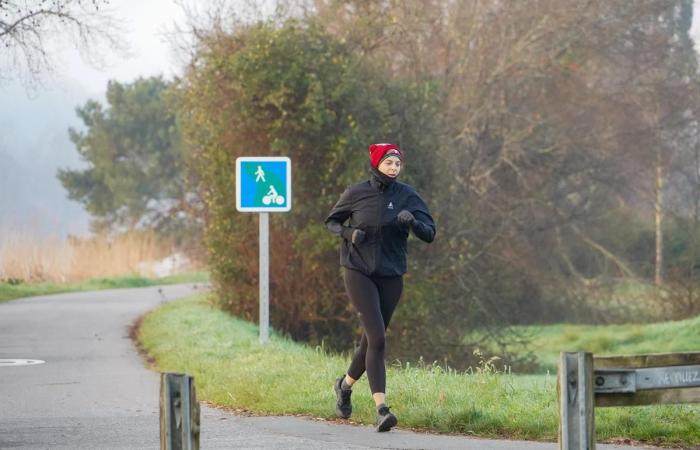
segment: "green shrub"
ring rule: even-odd
[[[420,186],[432,180],[432,159],[428,142],[435,137],[430,125],[437,94],[432,84],[389,82],[345,45],[314,26],[290,20],[281,25],[259,24],[243,28],[232,34],[216,34],[204,38],[196,62],[181,84],[179,94],[181,104],[180,121],[189,152],[188,167],[202,201],[201,205],[213,284],[221,307],[249,321],[258,318],[258,227],[255,215],[236,212],[234,202],[236,156],[285,155],[292,160],[294,190],[293,211],[271,217],[270,317],[273,327],[298,339],[314,343],[324,342],[334,348],[347,348],[356,334],[356,319],[345,296],[338,265],[338,239],[326,231],[323,220],[347,185],[368,177],[367,145],[377,141],[395,141],[407,152],[407,180]]]

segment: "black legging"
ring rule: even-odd
[[[359,348],[355,354],[348,370],[348,375],[357,381],[366,370],[370,387],[372,394],[379,392],[385,393],[386,373],[384,361],[385,339],[385,330],[398,303],[403,289],[403,276],[388,277],[368,276],[356,270],[345,268],[345,286],[349,297],[356,310],[360,313],[360,319],[365,331],[362,336]]]

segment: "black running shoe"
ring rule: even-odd
[[[378,410],[377,421],[377,432],[383,432],[388,431],[397,424],[397,419],[389,410],[389,406],[383,406]]]
[[[344,419],[348,419],[351,415],[352,411],[351,398],[352,390],[343,390],[341,387],[342,382],[344,377],[339,377],[336,381],[334,385],[334,390],[337,396],[336,411],[337,416]]]

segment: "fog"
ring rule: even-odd
[[[0,231],[11,229],[26,232],[64,236],[68,234],[82,235],[87,233],[89,217],[81,205],[68,199],[65,191],[54,175],[59,168],[80,168],[83,164],[68,137],[68,129],[82,127],[74,109],[91,98],[104,102],[104,94],[108,80],[129,82],[137,78],[161,74],[171,78],[178,70],[178,64],[164,34],[176,23],[183,20],[181,9],[171,0],[151,0],[144,2],[133,0],[112,1],[112,14],[121,21],[125,33],[123,37],[128,47],[128,54],[102,53],[99,65],[87,63],[68,42],[57,41],[51,49],[55,65],[53,73],[45,74],[39,87],[27,87],[20,77],[0,84],[0,200]]]

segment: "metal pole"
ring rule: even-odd
[[[200,411],[193,378],[187,374],[169,373],[161,373],[160,402],[160,450],[199,450],[200,428]]]
[[[579,450],[578,441],[577,424],[572,416],[576,405],[577,396],[576,389],[576,373],[571,366],[573,363],[570,353],[565,352],[561,352],[560,357],[558,377],[559,405],[559,450]]]
[[[560,409],[560,427],[559,438],[561,450],[595,450],[594,409],[592,376],[593,372],[593,357],[591,353],[573,353],[561,352],[560,359],[558,382]]]
[[[261,344],[266,344],[269,339],[269,213],[265,212],[261,212],[259,218],[259,233],[260,237],[259,254],[259,281],[260,315],[259,319],[260,341]]]
[[[593,385],[593,357],[592,353],[586,352],[580,352],[577,354],[578,372],[578,394],[579,418],[580,448],[587,450],[595,450],[596,446],[595,439]]]
[[[190,399],[191,389],[191,378],[185,375],[179,378],[180,385],[179,389],[181,394],[181,408],[183,444],[182,447],[183,450],[193,450],[193,444],[190,436],[192,436],[192,419],[191,415],[192,411],[192,407]]]

